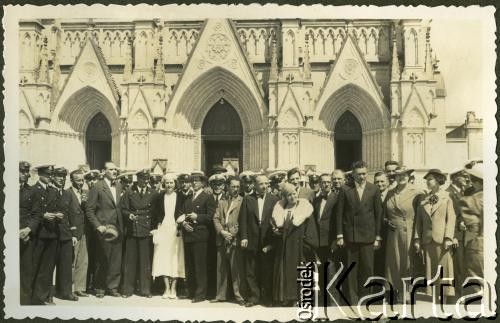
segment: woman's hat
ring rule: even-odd
[[[465,172],[472,176],[477,177],[475,178],[483,179],[483,168],[482,164],[475,164],[470,168],[466,169]]]
[[[447,177],[447,174],[442,172],[440,169],[430,169],[427,173],[423,178],[426,179],[430,175],[435,175],[435,176],[444,178],[445,181]]]
[[[116,226],[112,224],[107,224],[106,227],[106,229],[104,233],[104,240],[107,242],[111,242],[117,239],[119,235],[119,232]]]

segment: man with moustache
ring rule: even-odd
[[[389,181],[389,185],[388,190],[393,189],[397,185],[396,181],[395,172],[396,170],[399,166],[399,162],[393,160],[389,160],[384,163],[385,172]]]
[[[106,292],[109,296],[117,297],[121,296],[118,290],[121,277],[122,253],[122,242],[123,222],[120,206],[120,199],[122,190],[121,185],[116,179],[118,170],[115,164],[111,162],[105,162],[104,178],[93,185],[89,192],[89,196],[86,206],[86,216],[93,227],[97,236],[96,255],[97,257],[95,279],[94,285],[96,290],[96,297],[103,298]],[[112,228],[115,229],[120,233],[116,239],[108,241],[105,238],[106,231]]]
[[[152,210],[153,204],[158,194],[156,190],[147,185],[150,177],[149,169],[144,169],[136,172],[137,182],[130,187],[121,198],[122,215],[126,229],[125,247],[123,263],[123,279],[122,296],[125,298],[132,296],[136,286],[136,281],[139,281],[139,295],[148,298],[152,298],[151,289],[151,238],[150,233],[152,229]]]
[[[240,181],[238,177],[233,176],[228,179],[228,195],[227,199],[221,200],[214,216],[214,224],[217,235],[217,294],[214,302],[218,302],[227,301],[232,294],[239,305],[246,305],[240,291],[240,280],[245,277],[241,275],[241,259],[238,229],[239,231],[239,218],[240,208],[243,197],[239,195],[240,185]]]
[[[32,191],[30,187],[27,183],[30,176],[30,172],[31,164],[25,161],[19,161],[19,182],[20,186],[19,195],[19,220],[20,266],[20,305],[31,305],[33,273],[34,269],[33,267],[33,252],[35,244],[36,234],[40,220],[35,209],[35,204],[32,195]]]
[[[357,304],[360,297],[369,294],[369,288],[362,287],[369,277],[373,276],[374,270],[374,250],[379,249],[381,243],[380,230],[383,215],[382,212],[382,205],[379,189],[373,184],[367,182],[367,164],[363,161],[358,161],[353,164],[352,169],[354,184],[344,186],[340,188],[336,211],[337,245],[342,248],[346,248],[347,261],[348,265],[355,263],[348,279],[348,287],[351,304]]]
[[[203,189],[206,178],[202,172],[193,172],[190,177],[193,190],[193,194],[191,198],[187,198],[181,208],[181,216],[177,219],[177,223],[181,223],[183,231],[183,240],[185,244],[185,255],[186,277],[188,289],[188,295],[191,299],[193,303],[201,302],[207,299],[207,248],[209,236],[209,231],[213,224],[213,217],[216,207],[216,203],[212,195],[207,193]]]
[[[308,187],[305,187],[301,186],[301,178],[300,169],[298,168],[291,168],[287,173],[287,179],[290,184],[294,185],[296,189],[298,194],[298,198],[300,198],[307,199],[312,205],[315,197],[315,192]]]
[[[271,239],[272,239],[271,220],[273,209],[279,199],[275,196],[267,192],[269,181],[265,175],[258,175],[255,179],[255,194],[245,196],[240,207],[240,217],[239,221],[241,241],[241,246],[246,252],[246,278],[249,291],[249,297],[246,306],[250,307],[260,304],[270,306],[272,298],[272,280],[274,261],[274,256]]]
[[[67,189],[69,196],[69,219],[74,251],[72,277],[73,275],[73,288],[74,294],[78,297],[89,297],[86,292],[87,282],[88,258],[87,241],[87,237],[85,233],[85,206],[88,195],[88,191],[83,189],[84,181],[84,175],[80,170],[75,170],[70,173],[71,187]]]

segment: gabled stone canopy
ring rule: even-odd
[[[267,112],[262,90],[257,81],[252,66],[240,44],[232,22],[227,19],[210,19],[206,21],[200,36],[175,87],[174,92],[168,104],[167,117],[167,125],[176,117],[173,124],[177,128],[188,127],[195,129],[201,127],[199,116],[203,118],[214,103],[223,98],[231,102],[244,122],[244,127],[255,129],[261,127],[263,117]]]
[[[352,111],[359,120],[362,114],[369,116],[378,116],[379,124],[368,127],[387,127],[389,120],[389,114],[383,102],[383,97],[378,85],[370,71],[369,67],[351,35],[347,35],[339,54],[338,59],[333,63],[317,100],[314,119],[318,121],[322,119],[327,120],[324,124],[325,129],[331,129],[334,125],[327,124],[327,122],[336,121],[341,114],[334,111],[325,111],[330,110],[351,109],[360,111]],[[344,106],[338,106],[338,101],[336,106],[331,106],[333,96],[341,97],[340,93],[336,93],[341,90],[344,91],[349,90],[350,93],[345,97],[349,99]],[[367,130],[367,124],[360,120],[364,129]],[[362,104],[358,104],[356,97],[361,98]],[[361,94],[356,96],[355,89],[359,90]],[[324,117],[332,113],[332,117]]]
[[[101,112],[107,117],[111,124],[114,131],[117,130],[116,124],[118,119],[120,106],[119,104],[120,96],[119,92],[110,73],[99,47],[92,38],[88,37],[76,60],[74,65],[62,89],[52,114],[52,120],[51,124],[54,129],[60,129],[61,126],[69,131],[81,131],[96,113]],[[76,124],[68,123],[69,120],[74,120]],[[60,124],[66,124],[66,127]]]

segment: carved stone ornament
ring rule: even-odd
[[[207,63],[206,60],[202,59],[201,58],[198,62],[197,66],[199,70],[200,69],[201,70],[206,68],[207,67]]]
[[[92,62],[85,62],[82,67],[79,74],[79,78],[81,81],[88,82],[92,82],[96,80],[97,74],[97,66]]]
[[[207,54],[209,59],[213,61],[221,61],[227,58],[230,51],[230,43],[228,38],[225,34],[217,33],[212,35],[211,35],[208,41],[207,50]]]
[[[360,76],[361,72],[361,69],[357,61],[353,59],[347,59],[343,64],[342,68],[340,72],[342,78],[347,79],[352,79],[350,80],[356,79]]]

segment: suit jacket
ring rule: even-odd
[[[315,192],[311,189],[307,187],[300,187],[298,193],[298,198],[302,198],[308,200],[309,202],[309,203],[313,204],[314,200],[316,197],[316,196]]]
[[[65,196],[60,194],[58,190],[50,186],[45,189],[38,181],[32,188],[32,197],[34,201],[37,215],[40,222],[38,229],[37,236],[42,239],[57,239],[68,240],[67,232],[69,229],[68,210],[63,197]],[[63,220],[55,219],[51,221],[44,219],[43,215],[47,212],[55,213],[60,212],[64,214]],[[69,239],[71,239],[71,235],[69,235]],[[63,232],[60,232],[61,228]]]
[[[456,216],[453,207],[453,203],[448,192],[441,190],[437,194],[438,200],[436,204],[431,204],[430,201],[431,194],[427,194],[419,204],[417,209],[415,238],[420,239],[421,244],[427,244],[433,241],[440,244],[444,241],[445,238],[452,239],[454,238]]]
[[[279,200],[277,197],[269,193],[265,193],[263,209],[260,223],[259,224],[258,203],[256,194],[243,196],[242,204],[240,208],[239,222],[240,226],[240,236],[242,240],[248,239],[248,250],[256,252],[271,242],[272,237],[271,230],[271,219],[274,206]]]
[[[380,237],[380,229],[383,218],[382,203],[379,188],[373,184],[366,182],[363,194],[360,200],[356,187],[354,183],[340,187],[336,211],[336,217],[337,235],[342,235],[347,242],[356,243],[373,243],[377,237]]]
[[[129,236],[138,237],[145,237],[149,236],[152,229],[152,211],[154,203],[158,195],[157,191],[146,185],[143,197],[139,192],[138,186],[134,184],[122,195],[120,202],[123,219],[125,226],[125,234]],[[133,220],[130,220],[131,213],[138,217]]]
[[[238,233],[239,227],[239,217],[240,209],[243,197],[239,196],[234,199],[228,199],[220,200],[213,219],[216,232],[216,240],[217,246],[222,246],[225,240],[221,234],[221,231],[224,230],[229,232],[234,236],[233,242],[235,243],[239,240],[235,237]]]
[[[483,200],[483,191],[481,190],[471,194],[473,195],[463,197],[459,202],[459,208],[464,220],[465,226],[478,225],[480,234],[482,236],[483,228],[483,218],[484,214],[483,207],[484,207]]]
[[[69,216],[70,212],[69,211],[69,207],[71,199],[70,193],[65,190],[54,189],[55,193],[59,196],[59,212],[62,212],[65,216],[61,219],[57,219],[55,220],[58,227],[59,234],[58,237],[60,241],[66,241],[71,240],[73,236],[72,234],[70,221]]]
[[[183,229],[183,238],[185,243],[198,242],[206,242],[209,236],[209,232],[213,226],[213,217],[216,207],[216,203],[212,195],[203,191],[195,198],[186,198],[181,209],[181,214],[188,214],[192,212],[196,213],[197,217],[196,221],[192,221],[191,225],[195,231],[189,232]]]
[[[335,227],[335,207],[337,203],[338,197],[338,192],[333,191],[327,196],[325,204],[323,210],[320,217],[321,202],[323,201],[322,195],[316,197],[313,204],[314,210],[314,222],[317,228],[318,239],[319,247],[327,247],[331,248],[334,246],[336,237],[334,236],[337,231]]]
[[[31,229],[31,234],[34,235],[36,234],[40,220],[39,214],[37,214],[37,210],[35,208],[36,204],[33,197],[33,189],[29,185],[25,184],[20,188],[19,195],[19,228],[22,229],[28,227]]]
[[[85,213],[83,205],[85,205],[78,198],[78,197],[71,187],[66,190],[68,197],[68,211],[69,211],[68,215],[71,233],[73,237],[77,238],[79,241],[82,237],[84,232],[85,226]]]
[[[165,207],[164,203],[165,191],[161,191],[157,196],[154,202],[153,208],[152,229],[156,229],[163,221],[165,216]],[[186,197],[181,194],[183,193],[177,192],[176,195],[176,202],[174,214],[174,219],[177,220],[181,213],[181,210]]]
[[[123,223],[120,206],[120,201],[122,190],[120,182],[115,180],[116,194],[117,202],[114,199],[111,191],[105,180],[97,181],[90,190],[85,209],[86,215],[89,221],[96,230],[100,225],[112,224],[116,225],[119,231],[123,233]]]

